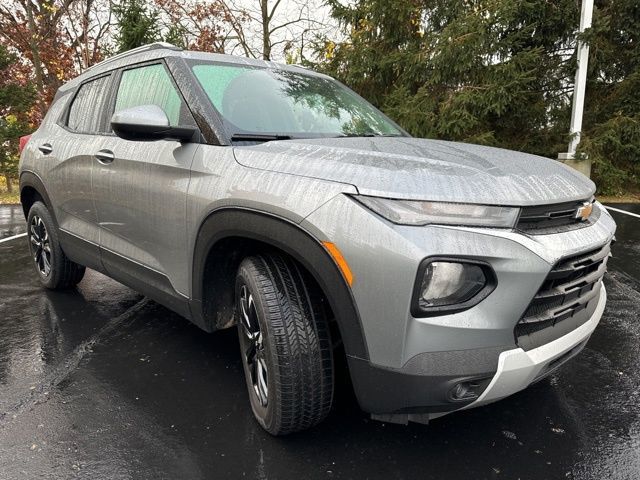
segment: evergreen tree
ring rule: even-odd
[[[150,43],[161,40],[160,30],[158,20],[158,12],[148,7],[148,4],[143,0],[120,0],[119,3],[113,6],[112,11],[116,17],[119,30],[116,39],[118,52],[122,52]]]
[[[169,27],[167,32],[164,38],[164,41],[176,46],[184,49],[188,48],[186,38],[187,32],[185,28],[178,23],[177,24],[173,24]]]
[[[328,0],[334,17],[341,23],[347,40],[337,44],[328,40],[317,46],[321,60],[317,67],[339,78],[382,109],[415,136],[448,139],[501,146],[556,158],[558,152],[566,151],[575,67],[575,49],[579,17],[578,4],[573,0],[385,0],[357,0],[345,6],[338,0]],[[596,0],[594,28],[587,36],[592,48],[582,148],[596,161],[595,173],[605,190],[633,179],[639,165],[638,95],[640,78],[638,71],[640,17],[638,0]]]
[[[579,151],[588,155],[594,162],[594,174],[606,194],[620,194],[629,189],[637,189],[640,185],[640,5],[637,0],[597,0],[593,28],[586,37],[590,44],[590,58],[583,130]]]
[[[360,0],[351,8],[333,3],[333,14],[350,29],[349,41],[334,48],[333,56],[323,66],[381,107],[414,135],[497,145],[553,156],[561,149],[562,135],[554,134],[550,120],[561,115],[567,104],[557,97],[566,87],[572,74],[569,56],[573,27],[577,23],[578,13],[574,1],[521,0],[512,2],[489,0],[384,1],[378,0]]]

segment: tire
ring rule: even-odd
[[[296,262],[279,254],[256,255],[244,259],[238,269],[235,288],[238,319],[238,328],[243,366],[253,414],[262,427],[273,435],[283,435],[307,429],[321,422],[328,414],[332,406],[334,385],[333,356],[328,323],[318,288]]]
[[[66,257],[60,245],[57,229],[50,213],[45,205],[37,200],[30,209],[27,220],[27,232],[32,260],[41,282],[45,287],[54,290],[71,288],[78,284],[82,279],[85,273],[85,267],[73,262]]]

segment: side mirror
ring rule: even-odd
[[[187,141],[191,139],[196,131],[196,128],[187,126],[171,126],[168,118],[163,109],[156,105],[142,105],[122,110],[114,113],[111,119],[111,125],[112,129],[116,135],[126,140],[149,141],[164,139],[171,139],[181,141]]]

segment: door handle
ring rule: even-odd
[[[41,145],[37,148],[45,155],[48,155],[52,153],[53,149],[52,145],[48,143],[45,143]]]
[[[99,150],[95,155],[96,159],[102,164],[106,165],[111,163],[113,162],[115,158],[114,154],[111,150],[105,149],[101,150]]]

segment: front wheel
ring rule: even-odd
[[[34,265],[42,284],[49,289],[63,289],[72,287],[81,281],[85,272],[85,267],[75,263],[67,258],[60,245],[58,234],[51,215],[46,206],[38,200],[30,208],[27,220],[27,228],[30,250]]]
[[[273,435],[282,435],[310,428],[323,420],[329,414],[333,397],[333,361],[328,322],[317,287],[297,263],[279,254],[251,256],[243,260],[238,270],[235,286],[239,334],[242,358],[251,405],[254,415],[262,427]]]

